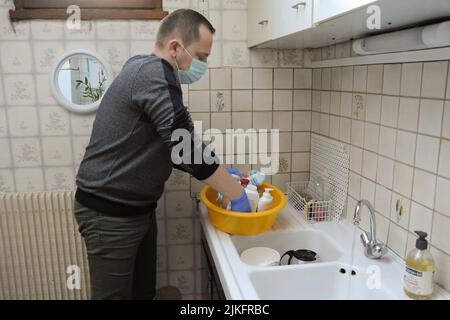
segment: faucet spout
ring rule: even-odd
[[[365,231],[361,236],[361,240],[364,247],[364,250],[367,257],[373,259],[379,259],[385,254],[387,250],[384,244],[376,240],[376,225],[375,218],[374,209],[372,205],[369,201],[365,200],[359,200],[355,208],[353,220],[354,225],[359,225],[361,221],[361,211],[364,206],[368,208],[369,214],[370,232],[369,236]]]

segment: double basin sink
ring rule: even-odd
[[[362,299],[366,300],[389,299],[410,299],[404,294],[402,285],[403,273],[403,261],[390,251],[382,259],[372,260],[365,257],[359,238],[360,231],[348,222],[324,222],[313,224],[306,223],[289,205],[280,214],[273,229],[258,236],[239,236],[226,234],[216,229],[210,224],[205,207],[201,206],[200,216],[204,232],[220,277],[222,286],[228,299],[299,300],[318,299],[322,300],[333,299]],[[308,249],[316,252],[319,258],[315,262],[301,263],[263,267],[252,266],[240,260],[240,254],[247,249],[256,247],[267,247],[277,250],[281,255],[290,250]],[[437,286],[434,299],[449,299],[448,294]]]

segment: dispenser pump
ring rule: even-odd
[[[427,235],[428,236],[426,232],[420,231],[415,231],[415,232],[419,237],[416,241],[416,248],[420,250],[426,250],[428,247],[428,242],[426,239]]]

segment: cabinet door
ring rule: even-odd
[[[312,27],[313,0],[281,0],[276,2],[278,3],[276,13],[278,22],[275,29],[275,37],[281,37],[301,31]]]
[[[313,23],[319,23],[349,12],[358,8],[362,6],[367,5],[371,3],[378,2],[375,0],[314,0],[314,4]]]
[[[270,0],[248,0],[248,46],[251,47],[273,39],[273,31],[276,24],[274,10],[278,1]]]

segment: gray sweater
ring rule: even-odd
[[[211,158],[200,164],[183,164],[175,166],[171,160],[171,150],[177,142],[171,140],[173,131],[180,128],[188,129],[191,134],[192,153],[201,148],[200,153],[207,147],[203,144],[194,144],[194,130],[192,121],[189,113],[183,104],[182,91],[174,69],[168,62],[153,55],[142,55],[134,57],[127,61],[122,70],[112,83],[104,95],[96,115],[90,140],[76,178],[77,189],[76,196],[77,201],[90,208],[108,214],[137,214],[149,212],[156,207],[156,202],[162,195],[165,181],[169,178],[173,167],[189,173],[199,180],[203,180],[211,176],[218,167],[218,161],[213,152],[211,154],[215,161],[211,165]]]

